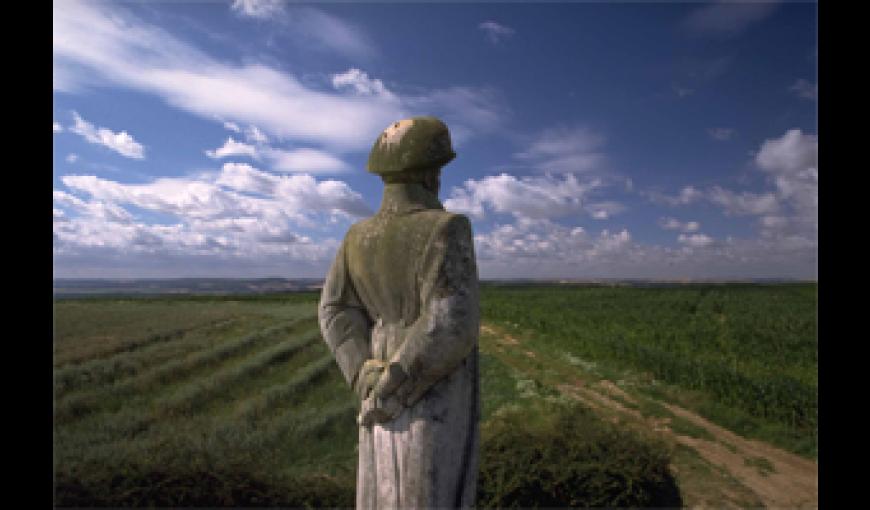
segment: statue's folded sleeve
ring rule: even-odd
[[[320,329],[324,339],[335,359],[347,383],[352,387],[361,368],[365,361],[371,358],[370,346],[371,322],[364,307],[359,298],[348,273],[345,254],[345,244],[343,242],[325,279],[318,310]]]
[[[407,376],[407,381],[396,391],[404,397],[405,405],[413,405],[430,387],[453,371],[476,348],[479,328],[478,278],[471,225],[467,217],[457,214],[451,214],[436,225],[418,268],[418,286],[420,294],[421,312],[416,321],[409,327],[404,341],[391,360],[400,364]]]

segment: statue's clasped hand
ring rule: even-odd
[[[404,408],[402,401],[407,384],[403,385],[409,379],[399,363],[389,363],[373,359],[365,362],[360,372],[359,381],[357,392],[362,398],[362,404],[358,422],[365,426],[371,426],[375,423],[382,423],[396,418]]]

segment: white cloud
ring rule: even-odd
[[[63,128],[58,122],[54,121],[53,124],[53,131],[54,133],[58,133],[63,132]]]
[[[391,93],[365,95],[317,90],[303,84],[293,75],[265,65],[250,62],[237,65],[216,59],[158,27],[146,24],[115,4],[65,1],[53,3],[54,66],[67,72],[66,88],[71,89],[94,83],[115,85],[153,94],[175,107],[211,120],[220,119],[224,126],[252,125],[278,138],[338,151],[367,150],[381,131],[395,120],[411,116],[411,112],[425,111],[442,117],[450,126],[456,144],[466,137],[503,127],[506,111],[499,96],[490,90],[458,86],[403,96]],[[314,9],[301,7],[287,9],[288,23],[301,31],[327,38],[343,48],[356,41],[354,32],[338,21]],[[367,78],[374,88],[375,78]]]
[[[226,163],[219,172],[204,173],[193,177],[163,178],[144,184],[125,184],[94,176],[68,175],[60,179],[72,192],[54,190],[54,230],[56,258],[65,269],[80,264],[94,271],[98,265],[111,266],[122,261],[121,268],[137,268],[140,277],[145,268],[165,276],[167,272],[176,276],[199,274],[206,268],[223,267],[227,271],[244,267],[256,273],[264,268],[289,268],[288,264],[310,264],[309,271],[323,272],[334,254],[338,241],[321,233],[330,225],[372,213],[359,194],[340,181],[316,179],[309,175],[275,175],[242,163]],[[168,216],[171,220],[162,224],[150,224],[139,220],[129,211],[130,207]],[[167,265],[162,269],[154,264],[158,260]],[[320,232],[315,240],[311,234]]]
[[[780,137],[765,140],[757,151],[753,152],[755,166],[765,174],[772,189],[764,191],[735,191],[718,186],[714,186],[703,192],[687,185],[676,198],[657,191],[641,192],[654,203],[662,205],[687,205],[702,199],[720,207],[727,216],[755,216],[760,239],[739,241],[740,250],[747,252],[739,257],[768,268],[776,274],[775,268],[767,263],[775,259],[792,268],[792,263],[782,261],[791,253],[802,261],[804,274],[815,274],[815,261],[818,235],[818,135],[804,134],[800,129],[790,129]],[[663,228],[686,232],[697,231],[701,225],[689,230],[688,226],[695,222],[682,223],[672,218],[662,218],[658,224]],[[689,247],[707,243],[702,238],[685,235],[679,241]],[[726,250],[726,243],[720,246],[730,254],[735,249],[733,245]]]
[[[240,133],[241,129],[236,123],[227,121],[223,123],[224,128],[231,131],[238,133]]]
[[[55,190],[53,193],[53,199],[56,204],[62,207],[67,207],[77,211],[83,214],[91,220],[97,220],[105,222],[126,223],[134,218],[128,211],[114,203],[97,200],[87,201],[82,200],[65,192]]]
[[[700,226],[699,222],[694,221],[682,222],[674,218],[664,217],[659,219],[659,226],[664,229],[669,230],[678,230],[684,232],[695,232],[699,230]]]
[[[231,6],[232,10],[241,16],[262,19],[267,19],[279,15],[284,12],[282,0],[234,0]]]
[[[223,146],[215,150],[205,150],[206,155],[213,159],[218,159],[236,156],[246,156],[258,160],[264,159],[268,161],[271,170],[283,172],[306,173],[314,174],[331,173],[340,173],[349,170],[349,166],[341,159],[327,152],[310,148],[302,148],[291,150],[276,149],[261,142],[269,140],[255,127],[251,126],[246,132],[249,138],[260,140],[260,145],[256,146],[237,141],[230,137],[226,140]]]
[[[179,217],[184,220],[218,218],[252,215],[266,217],[278,215],[286,219],[308,224],[318,213],[343,214],[347,216],[360,216],[370,212],[359,194],[352,190],[343,182],[331,180],[317,181],[310,175],[280,176],[261,171],[243,163],[226,163],[218,175],[195,178],[161,178],[147,184],[123,184],[94,176],[65,176],[60,179],[68,187],[102,201],[130,205]],[[263,194],[266,198],[249,196],[238,192]]]
[[[89,142],[95,144],[102,145],[126,157],[136,159],[144,159],[144,147],[133,139],[134,138],[125,131],[116,133],[106,128],[95,128],[95,126],[81,118],[77,112],[72,112],[74,119],[74,124],[68,128],[72,132],[80,135]]]
[[[627,229],[603,230],[596,235],[580,227],[565,226],[546,220],[519,219],[512,224],[497,225],[489,231],[474,235],[481,278],[557,278],[656,278],[673,279],[696,278],[740,278],[761,277],[816,278],[817,246],[812,240],[794,236],[772,239],[729,239],[718,241],[704,234],[680,234],[676,248],[635,242]]]
[[[818,95],[818,85],[810,82],[804,79],[798,79],[796,83],[792,85],[789,89],[795,93],[798,97],[811,100],[816,102]]]
[[[325,93],[307,88],[293,76],[259,64],[232,65],[216,60],[161,29],[147,24],[111,4],[66,1],[53,3],[54,63],[74,65],[90,78],[98,77],[111,83],[158,95],[173,106],[210,119],[218,117],[230,122],[256,125],[278,136],[347,148],[367,147],[384,126],[403,116],[404,110],[398,101],[380,97],[357,98]]]
[[[781,138],[765,140],[756,156],[756,162],[761,169],[776,174],[793,174],[810,169],[816,170],[818,162],[818,139],[816,135],[804,135],[800,129],[790,129]]]
[[[771,193],[765,193],[759,194],[748,192],[737,193],[715,185],[709,192],[709,199],[715,204],[719,205],[725,210],[726,214],[733,215],[762,215],[776,213],[779,209],[779,202],[775,194]]]
[[[705,248],[715,243],[714,239],[704,234],[699,234],[690,235],[682,234],[678,235],[678,242],[694,248]]]
[[[810,134],[804,134],[798,129],[791,129],[779,138],[766,140],[757,153],[755,161],[759,168],[771,178],[776,189],[777,198],[790,210],[787,223],[780,220],[771,220],[761,225],[768,230],[767,235],[774,235],[770,230],[775,230],[777,235],[794,235],[803,236],[813,240],[817,239],[818,219],[818,136]]]
[[[720,141],[726,141],[730,139],[734,133],[734,128],[726,128],[718,127],[708,129],[708,134],[714,139]]]
[[[721,0],[692,11],[685,21],[685,27],[696,34],[723,37],[728,37],[740,34],[752,25],[762,21],[773,13],[778,6],[776,2],[743,2],[725,1]]]
[[[259,129],[255,126],[252,125],[247,127],[245,131],[245,136],[247,140],[255,143],[262,144],[268,143],[269,141],[268,137]]]
[[[478,28],[484,31],[489,41],[494,44],[497,44],[503,40],[515,35],[515,30],[512,28],[493,21],[486,21],[479,24]]]
[[[479,259],[489,264],[496,262],[506,262],[519,263],[523,260],[538,260],[538,263],[559,261],[590,262],[620,251],[627,247],[632,237],[626,229],[611,234],[606,228],[596,236],[591,235],[581,227],[568,227],[546,220],[521,219],[515,223],[498,225],[486,234],[475,235],[476,251]]]
[[[285,172],[299,172],[315,174],[324,173],[339,173],[347,171],[351,168],[342,160],[326,152],[309,148],[301,148],[288,151],[277,149],[265,149],[264,152],[269,159],[274,170]]]
[[[623,212],[625,208],[622,204],[611,201],[604,201],[602,202],[591,203],[586,207],[586,211],[590,214],[592,218],[599,220],[605,220],[616,214]]]
[[[557,179],[550,175],[520,178],[504,173],[496,176],[486,176],[479,180],[468,179],[462,187],[453,188],[449,199],[445,200],[444,204],[447,209],[465,213],[477,218],[484,218],[485,208],[500,214],[511,214],[518,218],[541,219],[563,217],[587,212],[587,196],[592,190],[601,186],[601,180],[580,181],[572,173]],[[599,211],[614,212],[613,205],[599,205],[592,213]]]
[[[654,203],[659,205],[678,206],[688,205],[696,202],[700,200],[704,197],[704,193],[693,186],[685,186],[677,196],[671,196],[656,190],[640,192]]]
[[[69,164],[75,163],[78,159],[78,155],[74,153],[69,153],[65,159]]]
[[[367,73],[356,68],[350,68],[347,72],[332,75],[331,81],[334,88],[338,90],[345,89],[351,89],[357,94],[365,96],[382,96],[394,98],[392,93],[388,91],[381,80],[369,78]]]
[[[223,146],[215,150],[206,150],[204,154],[213,159],[217,159],[234,156],[247,156],[255,159],[259,159],[259,155],[257,151],[256,147],[240,142],[235,141],[232,137],[228,137]]]

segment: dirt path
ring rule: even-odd
[[[713,423],[693,412],[677,405],[632,394],[610,380],[585,377],[582,369],[562,360],[546,357],[545,361],[551,369],[561,363],[560,372],[572,374],[565,383],[553,385],[563,394],[579,400],[597,411],[606,419],[633,427],[646,433],[654,433],[674,445],[681,445],[683,453],[674,454],[672,469],[678,481],[685,505],[692,508],[741,508],[762,506],[768,508],[818,508],[818,468],[817,463],[759,441],[744,438]],[[519,339],[490,324],[481,326],[481,350],[497,357],[514,368],[527,373],[536,369],[529,363],[523,363],[523,359],[538,361],[544,360],[543,354],[533,352]],[[665,412],[643,413],[651,405]],[[685,434],[686,424],[697,432]]]

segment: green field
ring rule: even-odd
[[[483,317],[527,338],[531,347],[575,361],[580,367],[591,362],[599,372],[614,379],[646,374],[640,389],[659,397],[678,401],[714,421],[744,435],[765,440],[812,459],[817,456],[818,374],[817,309],[817,284],[739,285],[697,285],[661,287],[539,286],[485,287],[482,297]]]
[[[317,292],[259,296],[57,300],[54,319],[54,448],[57,505],[353,506],[356,459],[356,403],[319,334],[316,318]],[[520,334],[538,354],[564,357],[575,371],[651,377],[641,390],[680,400],[730,427],[768,436],[805,455],[815,455],[816,371],[815,286],[717,286],[658,289],[587,287],[485,287],[482,295],[483,321]],[[548,382],[525,376],[481,339],[481,367],[484,436],[479,506],[567,501],[577,505],[664,506],[673,502],[673,484],[664,470],[673,452],[647,437],[614,427],[575,405],[561,415],[563,398]],[[562,458],[564,467],[526,468],[524,480],[504,468],[527,458]],[[562,500],[565,486],[540,479],[587,480],[579,493]],[[516,442],[505,430],[525,434]],[[510,444],[524,443],[524,449],[512,450]],[[575,452],[578,460],[572,464],[568,451]]]

